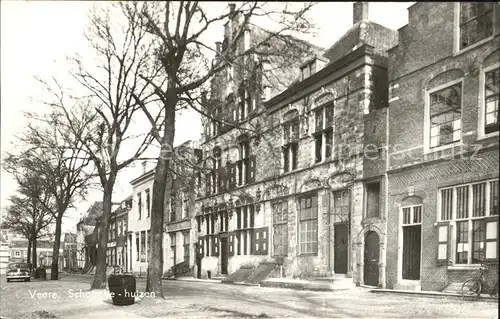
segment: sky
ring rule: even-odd
[[[7,0],[1,2],[1,55],[1,153],[15,149],[11,143],[14,139],[14,135],[20,133],[26,124],[22,111],[35,111],[42,108],[38,101],[42,93],[39,85],[33,77],[38,76],[45,78],[65,76],[66,70],[61,62],[69,55],[88,52],[87,44],[83,36],[88,17],[88,11],[93,5],[102,6],[108,4],[104,1],[100,2],[84,1],[20,1]],[[309,13],[317,28],[317,34],[306,39],[321,47],[328,48],[352,26],[352,2],[319,2]],[[394,30],[398,29],[408,23],[407,8],[414,2],[370,2],[369,7],[369,19]],[[176,118],[176,145],[188,140],[198,140],[201,134],[200,119],[195,111],[185,111]],[[63,221],[63,232],[76,230],[76,223],[94,201],[101,200],[102,193],[94,190],[85,201],[77,203],[76,208],[68,213],[68,217]],[[142,170],[139,162],[119,174],[113,201],[119,201],[131,194],[130,180],[140,175]],[[0,208],[2,212],[8,203],[8,197],[15,193],[16,185],[10,176],[1,169]],[[227,2],[210,2],[214,10],[227,10]],[[223,31],[222,27],[213,34],[213,42],[222,40]]]

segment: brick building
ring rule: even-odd
[[[127,264],[129,265],[127,271],[137,273],[146,273],[147,269],[147,254],[150,243],[148,233],[150,229],[151,222],[150,218],[151,212],[151,201],[154,173],[152,169],[148,170],[146,163],[143,163],[143,171],[141,175],[129,183],[133,186],[132,204],[132,208],[127,215],[128,223],[127,236],[128,256],[129,260]]]
[[[165,224],[166,233],[164,237],[164,270],[168,271],[172,267],[181,263],[186,263],[188,268],[193,269],[195,266],[195,246],[196,242],[195,231],[194,206],[194,192],[196,180],[196,174],[193,166],[200,162],[201,156],[201,152],[192,141],[187,141],[175,148],[175,157],[171,163],[172,173],[169,181],[172,183],[170,194],[166,194],[165,209],[166,214],[165,219]]]
[[[185,260],[193,267],[194,263],[195,241],[192,224],[194,223],[192,206],[193,202],[194,174],[193,166],[197,152],[192,141],[187,141],[173,149],[176,155],[171,163],[171,169],[173,176],[167,183],[173,182],[172,192],[165,195],[165,232],[163,237],[164,259],[164,272],[168,271],[171,267]],[[136,273],[146,273],[149,259],[151,215],[154,169],[148,169],[144,162],[143,174],[130,182],[133,188],[132,207],[128,212],[128,238],[127,242],[128,252],[128,271]]]
[[[280,74],[281,82],[289,81],[286,87],[278,88],[271,82],[266,70],[274,69],[273,61],[250,59],[256,74],[236,71],[236,76],[228,76],[234,69],[229,67],[212,81],[211,103],[218,105],[222,100],[229,121],[238,122],[238,128],[217,127],[212,121],[204,121],[203,149],[205,165],[209,170],[204,179],[204,191],[197,199],[198,244],[200,248],[202,276],[231,274],[242,268],[268,263],[282,264],[285,277],[329,277],[336,273],[342,277],[352,277],[353,282],[384,286],[385,282],[385,233],[387,178],[385,174],[386,127],[387,119],[387,57],[385,51],[397,44],[397,33],[368,20],[368,3],[355,3],[352,28],[326,51],[315,48],[303,56],[302,64],[294,65]],[[241,48],[247,51],[260,35],[248,29]],[[239,24],[237,13],[227,25]],[[244,86],[252,81],[255,76],[258,86]]]
[[[387,287],[392,288],[443,290],[452,283],[460,283],[478,269],[481,262],[490,262],[494,264],[488,278],[497,277],[498,261],[498,198],[499,154],[498,150],[499,56],[500,7],[497,2],[471,3],[433,3],[421,2],[409,7],[409,23],[399,30],[399,44],[389,51],[389,75],[390,87],[389,128],[388,133],[391,146],[388,163],[389,193],[389,205],[387,219]]]
[[[108,266],[118,266],[124,271],[128,270],[127,265],[128,260],[127,255],[127,232],[128,214],[132,206],[132,198],[130,197],[121,202],[118,208],[113,211],[110,216],[110,222],[108,232],[107,263]]]

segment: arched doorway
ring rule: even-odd
[[[364,253],[364,284],[371,286],[378,286],[379,282],[379,238],[378,234],[374,231],[370,231],[365,234]]]

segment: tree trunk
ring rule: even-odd
[[[27,256],[27,261],[26,261],[29,265],[31,262],[32,240],[30,239],[28,239],[28,243]]]
[[[159,298],[163,298],[162,286],[163,264],[163,239],[164,217],[164,208],[165,194],[170,191],[166,186],[170,163],[170,159],[173,154],[173,146],[175,131],[175,107],[177,103],[177,98],[175,90],[175,81],[169,80],[167,92],[167,104],[165,108],[165,115],[166,123],[163,134],[163,142],[161,146],[161,152],[156,165],[153,187],[153,194],[151,220],[151,255],[148,262],[148,269],[147,276],[146,291]]]
[[[32,252],[32,259],[33,269],[36,269],[37,265],[37,241],[36,237],[33,241]]]
[[[59,213],[57,218],[56,219],[55,241],[54,243],[53,250],[52,258],[51,271],[51,280],[58,280],[59,268],[58,269],[59,263],[59,253],[61,237],[62,229],[62,213]]]
[[[109,217],[111,213],[112,205],[112,193],[114,185],[115,179],[116,179],[115,174],[111,173],[105,186],[104,184],[103,201],[103,212],[100,223],[97,239],[97,253],[96,270],[94,280],[92,284],[91,289],[106,289],[106,272],[107,268],[106,263],[106,254],[108,238]]]

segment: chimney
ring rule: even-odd
[[[145,161],[142,162],[143,170],[143,174],[145,174],[147,170],[147,162]]]
[[[353,7],[353,24],[355,24],[359,22],[364,20],[368,20],[368,9],[369,3],[367,2],[354,2]]]
[[[234,3],[230,3],[229,6],[229,13],[233,13],[235,10],[235,8],[236,4]]]
[[[220,41],[216,41],[218,42],[215,42],[216,46],[216,50],[218,54],[219,53],[221,52],[221,47],[222,43]]]

